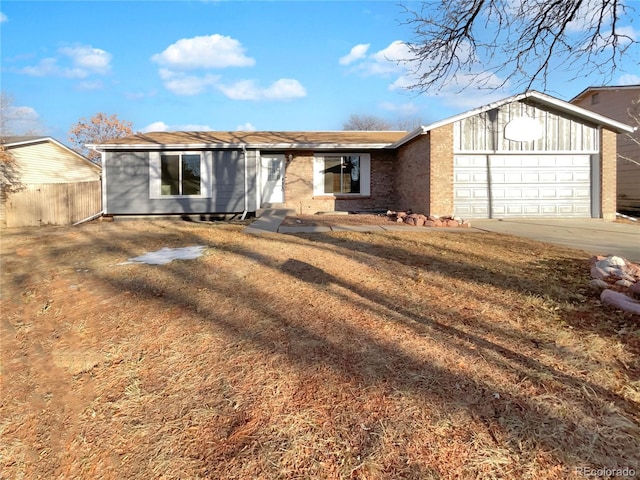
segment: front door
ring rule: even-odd
[[[282,203],[284,199],[283,179],[284,175],[284,155],[269,155],[261,157],[262,193],[262,204],[269,204]]]

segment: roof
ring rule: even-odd
[[[322,148],[385,148],[407,135],[407,131],[263,131],[257,132],[235,131],[218,132],[206,131],[204,132],[153,132],[114,139],[104,143],[88,146],[97,148],[101,150],[139,148],[145,149],[170,148],[265,148],[275,149],[282,148],[298,148],[302,149],[309,148],[317,149]]]
[[[568,101],[572,103],[583,96],[589,93],[601,91],[606,90],[636,90],[640,91],[640,84],[635,85],[630,85],[608,86],[594,86],[588,87],[581,92],[570,100]]]
[[[34,136],[4,136],[0,138],[0,143],[6,146],[14,146],[22,144],[38,143],[44,141],[50,137]]]
[[[399,141],[391,146],[396,148],[419,136],[439,127],[491,110],[510,103],[525,100],[535,105],[542,105],[587,121],[595,124],[604,126],[618,133],[631,133],[635,131],[634,127],[628,125],[556,98],[536,91],[530,91],[512,96],[454,116],[439,121],[426,126],[419,127],[411,132]]]
[[[89,160],[89,159],[58,141],[51,137],[33,136],[5,136],[0,138],[0,143],[6,148],[16,148],[49,142],[54,144],[83,161],[89,164],[98,170],[101,170],[101,166]]]
[[[633,127],[548,95],[535,91],[528,91],[445,119],[426,126],[419,127],[411,132],[397,131],[271,131],[249,132],[242,131],[212,132],[153,132],[114,139],[104,143],[86,145],[99,150],[154,149],[250,148],[279,149],[334,149],[363,148],[372,149],[397,148],[417,137],[434,129],[499,107],[506,104],[525,100],[535,105],[541,105],[608,128],[618,133],[633,133]]]

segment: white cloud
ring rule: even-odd
[[[247,122],[245,123],[236,127],[236,131],[256,131],[257,129],[256,127],[249,122]]]
[[[3,23],[8,22],[8,18],[4,13],[0,12],[0,23]]]
[[[196,95],[202,93],[219,82],[221,76],[212,74],[206,74],[201,76],[193,75],[189,75],[182,72],[177,72],[166,69],[160,69],[159,74],[166,88],[177,95],[190,96]]]
[[[344,56],[339,59],[339,64],[344,65],[349,65],[355,61],[366,57],[366,54],[371,44],[358,44],[351,49],[349,54]]]
[[[140,130],[143,133],[157,132],[176,131],[212,131],[213,129],[207,125],[191,124],[179,125],[171,126],[166,123],[162,121],[158,121],[150,124]]]
[[[618,81],[618,85],[624,85],[622,86],[631,85],[640,85],[640,75],[630,74],[625,74],[620,77]]]
[[[73,79],[83,79],[93,75],[105,75],[109,73],[112,56],[106,51],[88,46],[79,45],[71,47],[63,47],[58,50],[61,57],[50,57],[42,59],[35,65],[22,68],[19,72],[27,75],[43,77],[52,76],[56,76]]]
[[[186,124],[175,128],[176,130],[185,131],[196,131],[200,132],[205,131],[211,131],[213,130],[210,126],[206,125],[192,124]]]
[[[7,132],[18,135],[27,134],[30,132],[41,132],[41,127],[39,121],[39,115],[34,108],[27,106],[8,106],[3,113],[3,126]]]
[[[184,38],[169,46],[161,53],[152,56],[151,60],[163,66],[175,69],[199,69],[253,66],[256,60],[245,55],[245,49],[238,40],[225,36],[215,34],[208,36],[199,36],[191,38]]]
[[[158,121],[150,124],[140,130],[142,133],[157,132],[163,132],[168,131],[170,130],[169,125],[162,121]]]
[[[109,72],[110,68],[110,64],[112,56],[107,52],[101,49],[79,45],[81,46],[66,47],[60,48],[59,52],[72,60],[74,67],[85,71],[89,73],[101,74],[103,75]]]
[[[81,91],[95,91],[100,90],[104,88],[104,83],[100,80],[96,80],[94,81],[85,81],[81,82],[77,85],[77,89]]]
[[[306,90],[296,79],[279,79],[270,86],[266,88],[259,87],[254,80],[245,80],[237,82],[231,85],[219,85],[218,88],[229,98],[235,100],[250,100],[254,101],[265,100],[289,100],[306,96]]]
[[[419,110],[417,106],[413,103],[396,104],[391,102],[383,102],[379,105],[382,110],[384,110],[392,112],[397,113],[403,116],[416,114]]]

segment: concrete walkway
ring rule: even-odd
[[[495,219],[491,220],[471,220],[473,229],[497,233],[513,235],[540,241],[569,247],[585,251],[591,254],[598,254],[602,255],[615,254],[634,262],[640,262],[640,224],[609,222],[598,219]]]
[[[640,262],[640,225],[623,223],[609,222],[597,219],[493,219],[491,220],[471,220],[472,228],[438,228],[437,231],[449,231],[458,233],[473,232],[489,232],[512,235],[569,247],[584,251],[592,255],[602,255],[615,254],[634,262]],[[246,228],[244,232],[253,234],[270,233],[294,234],[299,233],[324,233],[332,231],[373,232],[410,232],[423,231],[427,233],[437,229],[426,227],[409,227],[398,225],[367,225],[297,226],[280,226],[286,216],[294,214],[289,210],[283,209],[275,209],[266,211]]]

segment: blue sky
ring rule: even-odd
[[[164,130],[339,130],[351,114],[375,115],[393,122],[403,119],[419,119],[426,124],[519,92],[508,87],[496,92],[447,89],[436,95],[420,95],[400,87],[411,82],[406,69],[393,60],[407,57],[405,42],[413,39],[397,1],[268,1],[258,2],[218,1],[45,1],[41,2],[4,0],[0,5],[0,21],[2,48],[2,92],[13,97],[13,109],[22,121],[13,123],[16,130],[32,129],[66,142],[68,129],[81,118],[101,112],[132,122],[135,131]],[[597,76],[569,82],[559,74],[551,95],[568,100],[590,85],[603,83]],[[637,61],[626,60],[614,74],[612,84],[640,84],[640,70]],[[640,52],[636,45],[627,58],[640,58]],[[629,29],[635,36],[640,29],[637,21]]]

